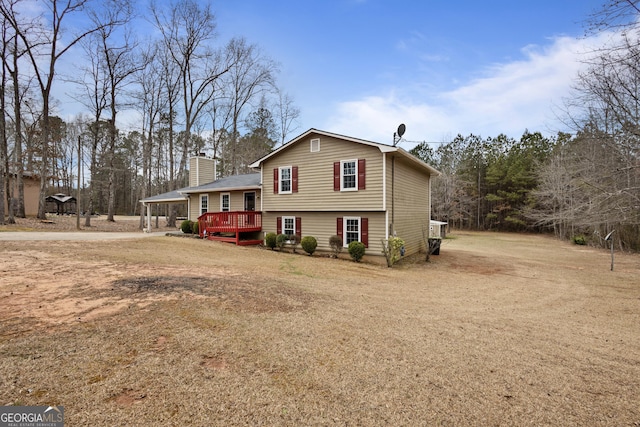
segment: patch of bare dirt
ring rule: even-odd
[[[440,254],[427,264],[419,257],[407,258],[392,269],[379,265],[271,251],[200,240],[157,237],[114,242],[2,242],[0,257],[0,404],[64,405],[69,425],[604,425],[639,425],[640,365],[640,256],[617,253],[615,271],[610,271],[609,252],[575,246],[545,237],[492,233],[460,233],[445,241]]]
[[[147,397],[146,394],[138,390],[129,389],[125,389],[113,397],[112,400],[117,404],[125,407],[129,407],[135,404],[141,403]]]
[[[303,292],[273,283],[257,284],[237,274],[230,274],[225,269],[207,268],[207,276],[194,276],[191,268],[127,265],[111,262],[93,262],[66,256],[61,257],[48,252],[32,249],[13,251],[9,257],[0,263],[0,271],[7,284],[0,287],[4,303],[0,307],[0,336],[11,336],[40,325],[59,325],[71,322],[86,322],[102,317],[111,316],[134,305],[144,307],[154,302],[172,299],[197,298],[210,298],[225,309],[262,313],[279,311],[284,312],[305,308],[311,299]],[[28,275],[23,269],[28,265]]]

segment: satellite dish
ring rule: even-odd
[[[406,130],[406,128],[405,124],[401,124],[398,126],[397,133],[398,137],[401,138],[404,134]]]

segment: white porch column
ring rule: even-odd
[[[152,225],[151,227],[152,222],[151,205],[152,204],[145,204],[147,209],[147,216],[146,214],[147,219],[147,223],[146,232],[150,233],[152,230]]]

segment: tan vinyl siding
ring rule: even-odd
[[[256,210],[260,210],[259,200],[260,194],[260,190],[238,190],[240,191],[221,192],[205,193],[209,195],[208,206],[208,212],[221,212],[221,194],[230,193],[230,211],[244,211],[244,192],[256,192]],[[190,194],[191,200],[189,207],[189,219],[195,221],[200,215],[200,194]]]
[[[197,187],[197,186],[213,182],[215,179],[215,160],[207,157],[198,156],[189,158],[189,165],[190,171],[189,178],[190,182],[189,183],[190,187]]]
[[[405,240],[406,253],[410,254],[425,250],[422,232],[423,226],[428,234],[428,223],[430,216],[430,200],[429,175],[426,171],[417,169],[404,160],[396,156],[394,171],[395,184],[392,183],[392,169],[393,155],[389,154],[387,158],[387,205],[389,213],[389,223],[395,218],[394,228],[397,236]],[[392,192],[394,196],[392,206]]]
[[[318,243],[317,251],[330,251],[329,242],[329,238],[337,233],[337,217],[355,217],[368,218],[369,246],[366,251],[366,255],[377,256],[382,256],[382,251],[381,240],[385,234],[385,214],[381,212],[351,211],[347,212],[311,212],[288,211],[284,212],[263,212],[263,233],[277,232],[277,217],[286,216],[293,216],[301,218],[302,237],[309,236],[315,237]],[[346,254],[346,247],[344,251]]]
[[[213,193],[210,197],[214,198],[215,202],[213,206],[210,206],[209,211],[214,212],[220,212],[222,207],[221,200],[222,202],[222,194],[230,194],[230,204],[229,211],[240,211],[244,210],[244,192],[240,191],[236,191],[232,192]]]
[[[278,211],[294,208],[299,211],[326,211],[345,210],[382,211],[383,173],[382,154],[378,148],[344,140],[312,134],[305,140],[299,142],[263,163],[263,209]],[[356,191],[334,191],[333,171],[334,163],[344,160],[357,160],[366,158],[366,189]],[[273,169],[285,166],[298,166],[298,192],[289,194],[273,194]],[[320,138],[320,149],[317,153],[310,150],[310,140]]]
[[[197,220],[197,219],[200,215],[200,198],[198,194],[193,194],[189,195],[189,209],[188,218],[193,221]]]

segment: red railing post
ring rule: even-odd
[[[199,231],[199,236],[203,238],[205,231],[208,236],[217,233],[235,233],[235,240],[237,244],[240,242],[240,233],[244,231],[259,231],[262,227],[262,219],[261,212],[249,211],[236,211],[232,212],[206,212],[198,217]]]

